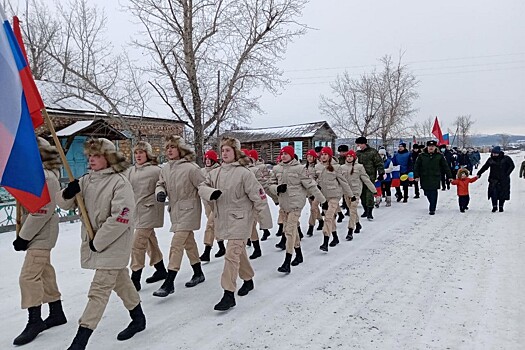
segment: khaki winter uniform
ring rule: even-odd
[[[358,150],[356,153],[358,158],[359,163],[363,165],[371,181],[375,182],[378,175],[385,175],[384,163],[379,154],[377,150],[366,145],[366,148],[362,150]],[[361,199],[364,207],[374,207],[374,199],[373,192],[369,191],[365,187],[361,194]]]
[[[284,231],[286,238],[286,252],[292,255],[294,248],[300,248],[300,240],[297,228],[301,212],[306,203],[307,196],[314,195],[317,201],[324,203],[326,199],[317,187],[317,183],[311,178],[305,175],[303,166],[296,160],[294,159],[288,163],[284,163],[279,167],[278,171],[272,172],[270,180],[270,191],[279,197],[279,203],[285,214]],[[277,186],[285,183],[287,186],[286,192],[277,194]]]
[[[318,200],[314,198],[313,200],[309,198],[310,207],[310,211],[309,220],[308,222],[309,226],[314,226],[317,219],[318,220],[322,220],[322,218],[320,208],[320,204],[321,204]],[[304,168],[305,174],[307,176],[311,178],[316,181],[317,180],[316,176],[315,167],[316,163],[313,164],[308,166]]]
[[[353,192],[343,174],[341,170],[341,166],[338,164],[332,164],[335,170],[331,172],[327,170],[326,166],[320,163],[315,166],[317,177],[317,181],[323,194],[328,202],[328,209],[325,213],[325,223],[323,229],[324,236],[330,236],[332,232],[336,232],[336,223],[334,217],[339,207],[339,201],[344,194],[350,197],[354,196]]]
[[[80,326],[94,330],[101,319],[112,291],[115,291],[122,300],[126,309],[133,310],[140,302],[140,297],[131,281],[127,267],[130,258],[133,235],[133,214],[135,210],[135,203],[132,187],[125,175],[121,173],[116,173],[112,167],[98,171],[91,172],[79,179],[80,188],[86,207],[89,219],[94,231],[93,245],[97,251],[93,252],[89,246],[89,238],[84,222],[81,229],[81,267],[87,269],[96,269],[95,273],[88,295],[89,301],[79,321]],[[58,205],[67,211],[76,207],[75,197],[65,201],[60,191],[55,197]]]
[[[246,253],[245,243],[250,235],[256,212],[261,229],[272,229],[272,221],[265,191],[253,174],[244,166],[237,162],[228,164],[223,164],[218,168],[213,170],[207,175],[206,179],[199,187],[199,193],[202,198],[209,200],[214,190],[220,190],[222,194],[213,204],[213,211],[215,226],[215,234],[218,239],[228,240],[226,250],[224,270],[221,279],[221,285],[224,290],[235,291],[237,276],[246,281],[253,278],[254,273]]]
[[[136,206],[134,214],[135,226],[136,229],[133,240],[131,260],[131,271],[137,271],[143,269],[145,265],[145,256],[147,252],[150,259],[150,267],[163,260],[163,256],[158,243],[154,228],[162,227],[164,223],[164,204],[156,202],[155,195],[155,190],[161,169],[160,167],[150,162],[147,162],[141,165],[137,164],[129,169],[126,175],[133,188]]]
[[[356,222],[359,222],[359,217],[357,213],[357,209],[363,188],[363,182],[368,189],[374,194],[376,193],[376,189],[374,185],[370,180],[370,178],[366,172],[364,166],[355,160],[354,164],[346,163],[340,167],[343,174],[351,188],[353,193],[356,198],[356,201],[352,202],[350,197],[345,195],[345,199],[348,206],[349,204],[350,214],[350,218],[348,224],[348,228],[355,229]]]
[[[44,169],[46,182],[51,199],[50,203],[41,208],[37,212],[30,214],[24,212],[22,219],[24,223],[18,237],[29,241],[23,265],[20,273],[19,280],[21,295],[21,308],[25,309],[60,300],[61,295],[57,285],[55,271],[50,261],[50,251],[55,246],[58,236],[58,230],[59,218],[55,211],[56,203],[54,197],[56,193],[60,191],[59,178],[58,170],[52,170]]]
[[[211,203],[203,199],[203,204],[205,211],[205,213],[207,220],[206,226],[204,234],[204,245],[212,247],[215,236],[214,229],[213,212],[212,214],[213,207]],[[210,167],[206,167],[201,169],[204,179],[208,173],[212,170],[220,166],[219,164],[215,163]]]
[[[257,180],[268,194],[268,182],[270,175],[267,169],[265,164],[261,162],[257,162],[256,164],[252,164],[247,167],[255,176]],[[250,239],[251,241],[255,241],[259,240],[259,235],[257,229],[257,225],[258,219],[256,214],[252,229]]]
[[[202,208],[201,200],[198,194],[198,186],[204,179],[201,169],[193,161],[183,158],[183,159],[170,161],[162,168],[156,190],[156,194],[163,192],[167,194],[169,201],[168,209],[172,223],[170,231],[174,233],[171,243],[168,270],[179,271],[181,264],[184,251],[185,251],[192,265],[200,262],[198,249],[194,236],[194,231],[200,229]]]

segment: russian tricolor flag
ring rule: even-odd
[[[43,105],[26,60],[19,45],[3,9],[0,4],[0,19],[1,23],[0,32],[0,185],[5,187],[29,212],[35,212],[50,201],[50,197],[46,184],[41,160],[34,131],[34,127],[41,125],[43,121],[40,111]]]

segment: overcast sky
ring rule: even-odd
[[[329,83],[345,69],[356,76],[372,70],[382,56],[390,54],[396,57],[401,49],[405,51],[404,62],[408,64],[420,81],[417,118],[425,119],[430,116],[439,116],[443,130],[452,129],[455,116],[469,114],[476,120],[474,131],[478,133],[512,133],[525,135],[525,0],[445,0],[437,1],[407,0],[310,0],[300,21],[314,28],[290,45],[281,66],[290,82],[278,96],[263,93],[260,103],[266,114],[254,116],[251,127],[260,127],[283,125],[326,119],[319,112],[319,95],[330,94]],[[120,11],[117,0],[90,0],[105,7],[109,22],[109,31],[118,45],[125,43],[137,27],[129,21],[130,17]]]

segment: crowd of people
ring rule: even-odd
[[[140,140],[134,147],[135,164],[131,166],[110,140],[101,138],[89,140],[84,148],[91,171],[60,190],[59,181],[60,162],[56,148],[40,137],[38,141],[51,202],[35,213],[25,213],[23,226],[13,244],[16,251],[27,251],[20,275],[21,307],[28,310],[29,318],[25,329],[14,341],[15,345],[28,344],[43,330],[67,323],[50,254],[57,241],[59,227],[55,206],[65,209],[74,209],[83,197],[88,215],[82,218],[81,268],[96,270],[88,294],[88,302],[80,319],[78,330],[69,349],[84,349],[102,317],[112,291],[121,299],[131,318],[129,325],[117,335],[117,340],[127,340],[146,328],[146,318],[141,306],[140,289],[147,256],[155,271],[145,282],[150,283],[163,282],[152,296],[164,298],[175,292],[174,282],[186,253],[194,274],[184,286],[192,288],[206,281],[201,263],[210,261],[210,254],[215,240],[219,248],[215,258],[224,257],[224,266],[220,281],[224,294],[213,309],[224,312],[236,305],[235,295],[244,296],[254,289],[255,272],[250,262],[262,255],[261,242],[268,239],[273,222],[268,202],[272,200],[280,208],[277,220],[279,241],[275,247],[284,251],[284,261],[277,271],[286,274],[305,261],[301,247],[303,235],[300,225],[301,214],[306,203],[310,206],[307,236],[313,236],[315,230],[322,231],[323,239],[319,249],[325,253],[340,243],[336,225],[349,215],[345,239],[349,241],[364,228],[359,219],[374,220],[373,211],[385,200],[387,208],[392,205],[392,186],[396,202],[408,202],[409,186],[414,188],[414,199],[420,198],[420,187],[429,201],[429,215],[435,215],[439,189],[444,190],[456,185],[460,211],[469,210],[469,185],[490,169],[488,195],[493,204],[492,212],[503,211],[505,201],[510,198],[510,174],[514,168],[512,160],[497,147],[492,148],[491,156],[473,178],[469,175],[480,163],[479,152],[466,150],[457,151],[428,140],[426,146],[414,145],[410,152],[405,143],[400,143],[393,157],[383,148],[377,150],[369,145],[365,137],[356,138],[356,151],[345,145],[339,146],[337,158],[331,147],[317,147],[306,152],[306,163],[302,165],[293,147],[287,145],[281,149],[277,164],[270,169],[260,158],[255,150],[243,150],[238,139],[226,137],[221,140],[220,156],[212,150],[205,152],[204,169],[197,166],[195,153],[180,136],[169,136],[164,144],[167,163],[160,167],[149,143]],[[172,239],[166,266],[154,229],[163,227],[166,203],[171,222]],[[200,256],[194,233],[200,229],[203,207],[207,222],[204,234],[204,251]],[[41,311],[43,304],[49,304],[49,316],[42,320]],[[253,245],[253,253],[248,257],[246,245]],[[525,162],[521,165],[520,176],[525,177]],[[242,279],[242,286],[237,290],[237,278]],[[359,202],[363,208],[362,216],[358,214]]]

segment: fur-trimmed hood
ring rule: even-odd
[[[223,146],[228,146],[232,148],[234,150],[235,154],[235,160],[239,162],[240,165],[247,166],[251,164],[251,160],[246,154],[241,151],[241,144],[239,140],[235,138],[226,136],[222,138],[221,143],[221,150]]]
[[[457,174],[457,178],[460,179],[461,179],[461,176],[464,172],[468,178],[470,174],[469,170],[465,168],[462,168],[458,170]]]
[[[103,155],[116,173],[119,173],[124,171],[130,167],[130,164],[122,153],[117,151],[115,145],[109,140],[105,138],[97,138],[95,139],[89,139],[84,145],[84,152],[87,156],[92,155]]]
[[[41,137],[37,137],[37,142],[42,162],[44,168],[50,170],[59,170],[62,164],[58,151],[56,147],[51,145],[48,141]]]
[[[185,139],[180,136],[174,135],[170,135],[172,136],[167,136],[165,142],[165,149],[169,146],[174,146],[178,148],[180,155],[181,158],[184,158],[189,161],[194,161],[196,160],[196,156],[195,152],[190,146],[186,144]]]
[[[140,141],[136,143],[136,144],[133,148],[133,152],[137,151],[138,150],[143,151],[146,153],[148,160],[151,164],[156,165],[158,164],[157,158],[158,157],[153,154],[153,150],[151,144],[145,141]]]

